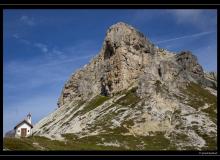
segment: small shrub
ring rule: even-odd
[[[102,104],[110,98],[108,97],[99,95],[94,98],[89,102],[87,104],[84,108],[81,113],[84,114],[94,109]]]
[[[135,106],[140,100],[140,98],[138,97],[136,93],[137,87],[133,88],[126,93],[125,96],[119,99],[114,103],[119,104],[123,106],[129,106],[127,105]]]

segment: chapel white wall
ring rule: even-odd
[[[27,132],[26,136],[30,136],[32,134],[32,130],[30,126],[25,123],[23,123],[23,124],[19,126],[16,130],[16,136],[19,137],[21,136],[21,132],[21,128],[26,128],[27,130],[26,134]],[[20,129],[20,132],[17,131],[19,131]],[[29,133],[28,131],[29,129]]]

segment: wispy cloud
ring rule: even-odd
[[[195,23],[199,20],[199,17],[200,19],[203,13],[203,10],[193,9],[179,9],[177,10],[169,10],[169,12],[173,14],[175,16],[176,16],[178,24],[179,23],[184,23],[188,22]]]
[[[18,34],[16,33],[17,34],[13,34],[12,37],[18,40],[22,43],[28,45],[32,44],[31,43],[30,41],[23,38]]]
[[[31,42],[25,39],[20,39],[20,40],[23,44],[30,45],[31,43]]]
[[[27,88],[27,86],[31,87],[32,89],[43,85],[55,83],[60,81],[64,82],[73,71],[78,68],[88,62],[94,55],[98,53],[95,47],[93,48],[90,42],[86,41],[81,41],[72,46],[68,46],[62,49],[53,46],[51,47],[43,43],[36,43],[32,42],[30,43],[32,47],[36,47],[40,49],[42,53],[47,53],[45,54],[41,54],[41,58],[35,59],[31,59],[27,61],[17,60],[12,60],[4,64],[4,77],[9,79],[5,79],[6,89],[7,91],[16,87],[19,88]],[[14,79],[18,80],[15,84]]]
[[[16,39],[22,43],[26,45],[27,45],[38,48],[39,50],[47,56],[49,56],[46,58],[49,58],[53,56],[57,56],[62,59],[66,58],[66,57],[63,51],[56,49],[56,47],[50,48],[49,47],[47,44],[39,42],[32,42],[28,40],[23,38],[17,34],[13,34],[12,37]]]
[[[217,10],[209,10],[191,9],[178,9],[174,10],[167,10],[167,13],[169,13],[175,17],[177,23],[182,24],[189,24],[194,26],[203,30],[213,29],[212,28],[217,26],[214,25],[217,25]],[[215,14],[210,14],[210,13],[214,13]]]
[[[63,60],[67,58],[67,56],[64,52],[63,50],[59,49],[56,48],[58,47],[53,47],[50,52],[52,56],[53,55],[57,57],[58,57],[59,60]]]
[[[26,25],[31,26],[37,25],[36,24],[33,18],[29,18],[31,17],[24,15],[20,17],[20,22],[21,22]]]
[[[4,65],[4,116],[4,133],[13,127],[19,121],[25,116],[26,112],[32,112],[35,123],[36,122],[45,116],[50,112],[55,109],[58,97],[65,82],[69,77],[79,66],[87,63],[94,55],[86,53],[86,55],[80,56],[76,53],[76,55],[72,55],[72,58],[68,57],[59,58],[59,56],[68,56],[62,51],[56,48],[52,48],[54,49],[48,50],[54,53],[54,57],[50,59],[46,59],[46,57],[39,59],[32,59],[28,61],[15,60],[8,62]],[[88,51],[93,53],[95,51],[89,50]],[[36,93],[38,93],[39,97],[36,97]],[[76,44],[75,48],[79,48]],[[9,101],[12,97],[13,101]],[[75,47],[67,47],[69,48],[73,48]],[[49,93],[49,95],[43,95]],[[19,94],[21,96],[15,96]],[[35,92],[35,94],[31,93]],[[83,48],[80,49],[83,50]]]
[[[216,32],[214,31],[210,31],[208,32],[202,32],[189,35],[177,37],[168,39],[155,42],[157,44],[166,43],[167,42],[179,40],[181,39],[192,38],[203,36],[208,35]]]
[[[32,42],[28,40],[23,38],[18,34],[14,34],[11,36],[18,40],[22,43],[29,46],[37,48],[42,52],[47,60],[49,59],[46,64],[42,64],[42,66],[50,66],[54,65],[67,63],[79,60],[87,59],[92,57],[96,54],[98,53],[98,48],[96,48],[97,45],[92,41],[90,40],[80,41],[71,46],[67,46],[62,49],[60,49],[56,46],[50,46],[45,43],[39,42]],[[67,57],[71,55],[71,56],[73,58]]]
[[[47,53],[48,52],[48,48],[46,44],[40,43],[34,43],[34,46],[40,49],[43,53]]]

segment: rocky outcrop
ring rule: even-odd
[[[181,84],[187,80],[191,81],[200,82],[206,85],[213,85],[205,79],[202,67],[198,63],[197,58],[189,51],[184,51],[178,54],[168,52],[155,46],[141,33],[134,28],[124,23],[120,22],[108,28],[102,48],[98,56],[92,59],[90,63],[70,77],[63,89],[58,102],[59,107],[72,101],[81,99],[86,100],[99,94],[107,96],[112,96],[117,93],[124,90],[138,82],[139,77],[147,73],[151,79],[164,81],[173,85]]]
[[[158,47],[152,43],[141,33],[129,25],[119,22],[108,29],[100,53],[81,69],[74,73],[65,84],[58,102],[58,107],[55,112],[46,117],[36,124],[34,128],[34,133],[56,139],[63,139],[63,134],[72,133],[80,138],[87,136],[106,134],[110,135],[116,132],[122,135],[142,136],[154,135],[155,132],[162,132],[171,144],[175,145],[177,149],[184,149],[188,147],[192,147],[198,151],[205,147],[210,147],[207,138],[208,136],[212,142],[216,142],[216,136],[217,130],[216,126],[217,84],[217,74],[204,72],[196,57],[189,51],[183,51],[179,53],[173,53]],[[187,140],[178,139],[179,134],[187,138]],[[174,143],[178,141],[178,145]]]
[[[214,89],[217,89],[217,72],[205,72],[204,76],[205,78],[204,82],[205,86],[206,86],[210,87]]]
[[[128,88],[128,86],[134,83],[143,70],[145,66],[149,63],[152,58],[155,49],[153,45],[143,35],[132,27],[124,23],[119,22],[108,29],[102,48],[98,56],[94,58],[91,62],[82,69],[74,74],[65,85],[62,92],[58,102],[59,107],[65,104],[81,97],[86,100],[94,96],[99,94],[104,95],[112,95],[118,92]]]

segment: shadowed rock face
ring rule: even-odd
[[[198,64],[197,58],[189,51],[184,51],[182,52],[176,56],[176,59],[179,64],[183,67],[183,70],[186,70],[195,74],[199,76],[202,76],[203,78],[204,75],[202,67]]]
[[[74,73],[65,84],[58,102],[58,108],[52,113],[36,124],[33,130],[34,134],[56,139],[63,139],[62,135],[69,133],[79,137],[106,134],[113,138],[115,134],[122,136],[127,135],[136,137],[141,136],[144,138],[159,132],[168,139],[170,143],[180,150],[191,147],[197,150],[201,150],[202,148],[215,149],[217,129],[216,123],[217,103],[217,74],[204,72],[196,57],[189,51],[183,51],[179,53],[174,53],[158,47],[154,45],[141,33],[134,28],[124,23],[120,22],[109,28],[106,34],[101,51],[90,62],[81,69]],[[150,144],[143,142],[138,145],[145,144]],[[122,143],[121,146],[127,146]]]
[[[176,55],[176,60],[180,66],[181,66],[183,71],[186,72],[190,76],[197,82],[204,85],[205,84],[204,81],[204,74],[202,66],[200,65],[199,64],[197,60],[196,56],[195,56],[189,51],[184,51],[180,53],[181,54]]]

